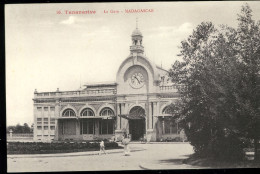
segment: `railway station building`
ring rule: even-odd
[[[50,141],[54,140],[59,141],[80,141],[100,139],[113,139],[119,142],[124,133],[129,134],[132,141],[138,141],[142,138],[146,138],[149,141],[161,141],[164,139],[173,139],[177,137],[183,139],[185,136],[183,131],[178,128],[178,121],[169,111],[169,105],[175,103],[179,97],[177,86],[173,83],[168,75],[168,71],[150,61],[144,54],[144,47],[142,43],[143,35],[137,27],[131,35],[132,42],[130,48],[130,53],[124,60],[118,68],[115,82],[90,84],[85,84],[83,89],[71,91],[61,91],[58,89],[52,92],[39,92],[35,90],[33,99],[34,113],[34,141]]]

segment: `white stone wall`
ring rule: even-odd
[[[54,139],[56,126],[56,118],[55,120],[56,114],[56,107],[54,103],[43,103],[41,104],[34,104],[34,141],[50,141]]]

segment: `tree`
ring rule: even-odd
[[[23,129],[23,133],[30,133],[30,128],[27,123],[24,123]]]
[[[237,29],[225,26],[221,26],[218,30],[211,22],[202,22],[185,41],[181,41],[181,51],[179,56],[183,58],[182,62],[176,61],[173,65],[169,74],[174,82],[182,85],[179,89],[181,96],[181,101],[179,104],[179,116],[182,120],[182,125],[187,135],[197,154],[211,156],[215,158],[226,159],[238,159],[243,157],[242,150],[244,146],[244,139],[253,138],[258,142],[259,138],[259,87],[257,83],[259,79],[259,55],[260,45],[259,22],[256,24],[251,18],[251,10],[248,5],[244,5],[238,19],[239,24]],[[257,160],[257,151],[255,150],[255,154]],[[255,142],[255,149],[258,147]]]
[[[10,129],[12,129],[13,133],[30,133],[31,131],[31,130],[27,123],[24,123],[23,126],[18,123],[16,126],[8,126],[7,128],[7,132],[10,132]]]
[[[238,17],[239,22],[237,31],[236,36],[237,40],[236,47],[238,53],[236,58],[240,60],[241,75],[242,79],[241,98],[244,99],[240,101],[241,113],[247,116],[247,122],[245,122],[243,130],[247,133],[247,137],[254,139],[255,151],[255,159],[259,161],[259,156],[257,152],[258,144],[260,136],[260,101],[259,103],[260,97],[259,83],[260,73],[260,20],[256,23],[252,18],[252,11],[248,5],[249,4],[245,4],[242,8],[241,13]]]
[[[18,123],[15,128],[14,133],[23,133],[23,126],[22,126]]]

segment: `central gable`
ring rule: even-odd
[[[158,80],[159,76],[156,70],[156,66],[151,63],[148,59],[140,55],[136,56],[130,56],[123,61],[118,70],[116,80],[118,85],[117,88],[117,93],[120,94],[128,93],[135,94],[140,94],[150,92],[154,90],[154,85],[156,80]],[[143,76],[145,83],[142,87],[133,89],[130,84],[131,76],[136,73],[141,73]]]

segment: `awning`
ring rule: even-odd
[[[102,119],[102,117],[98,116],[82,116],[77,118],[81,119]]]
[[[115,116],[86,116],[82,117],[77,117],[80,119],[113,119],[117,117]]]
[[[167,114],[163,114],[161,115],[156,115],[158,116],[154,115],[154,117],[174,117],[174,115]]]
[[[128,114],[125,114],[121,115],[117,115],[120,117],[124,118],[128,120],[141,119],[145,119],[145,115],[132,115]]]
[[[77,119],[77,117],[59,117],[56,119]]]

